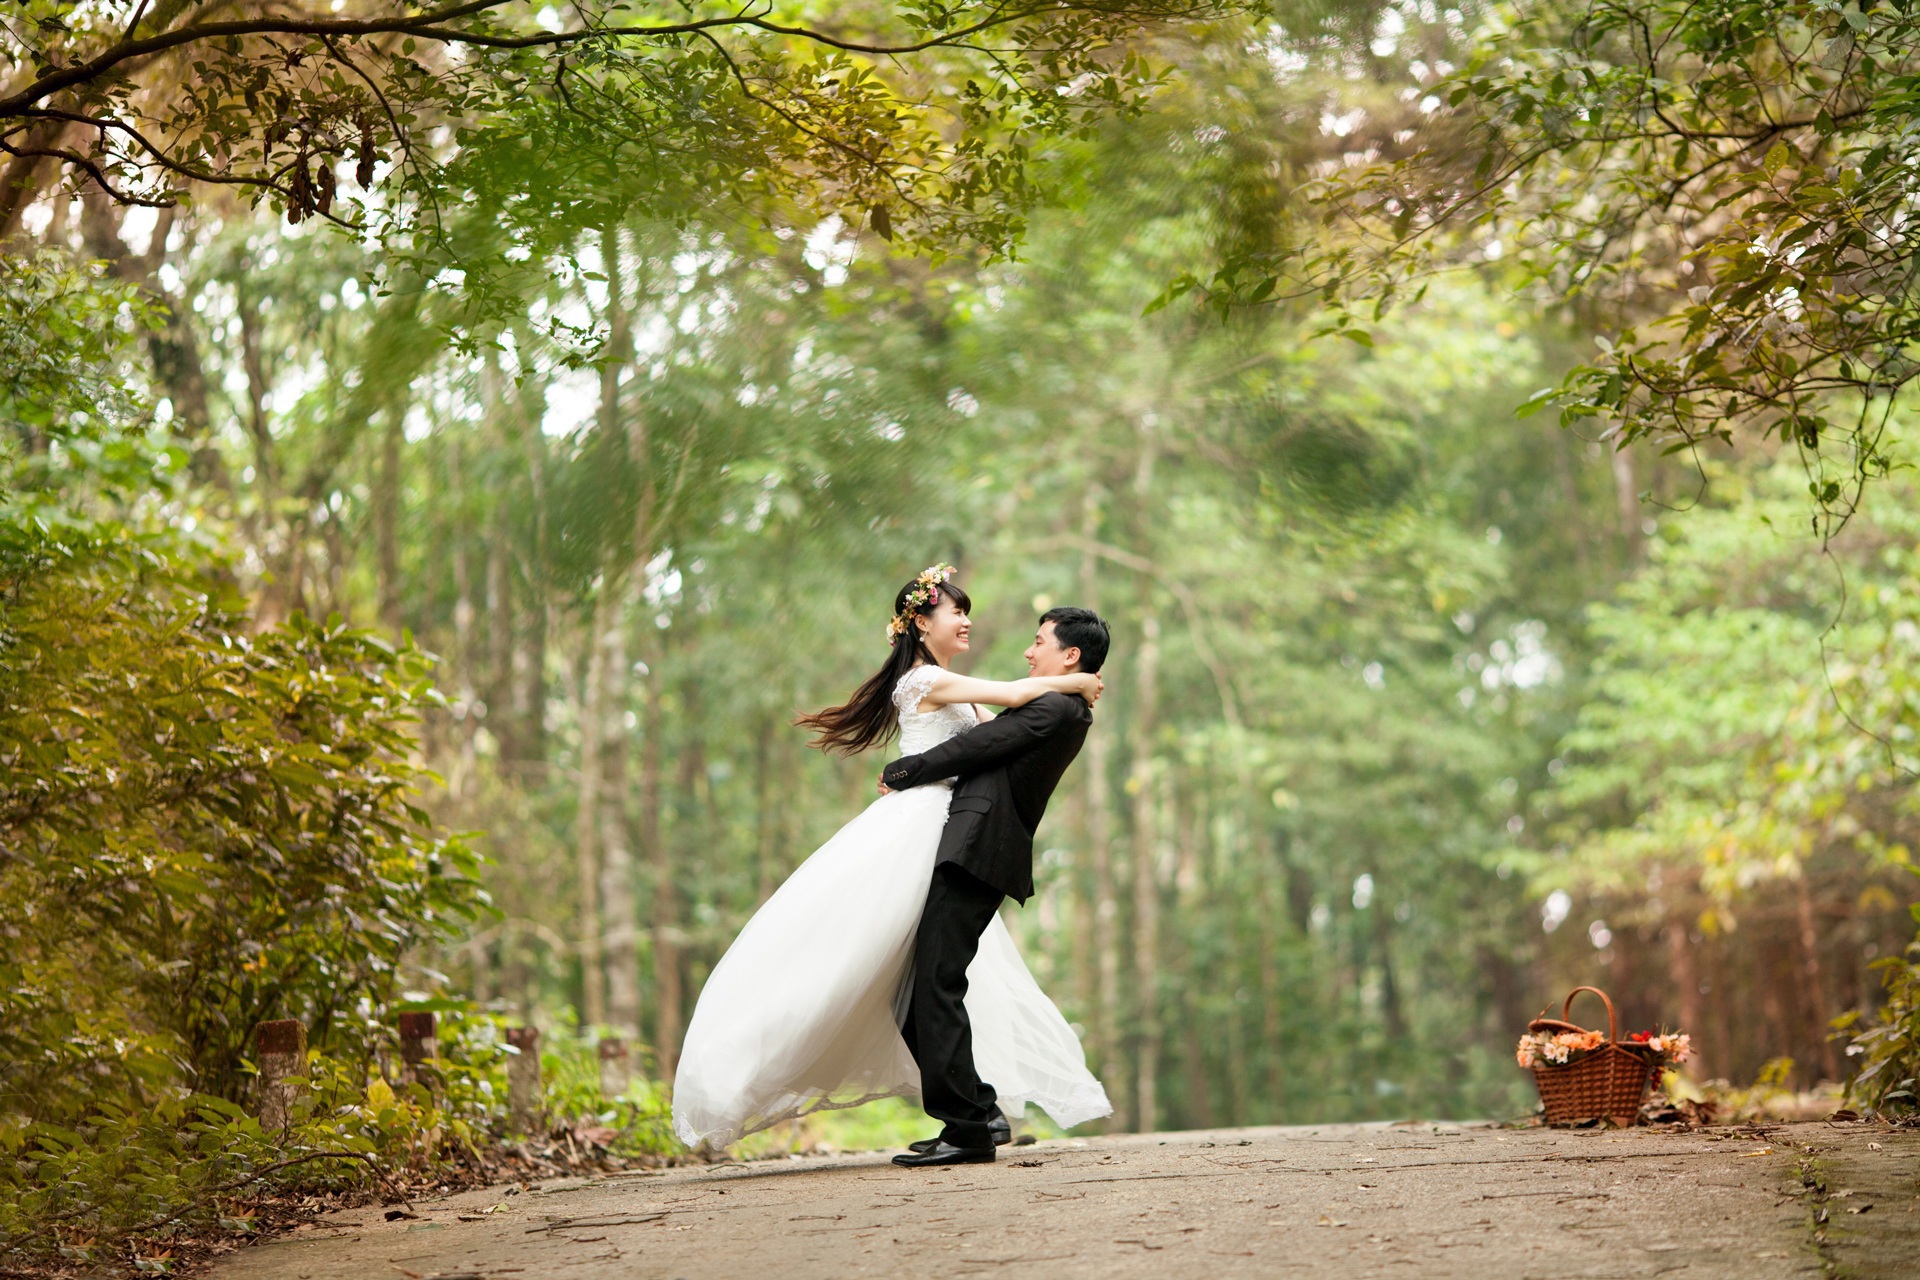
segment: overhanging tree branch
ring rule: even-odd
[[[509,35],[449,26],[450,22],[506,7],[508,0],[478,0],[414,15],[375,19],[262,17],[195,24],[141,38],[124,38],[92,58],[49,72],[0,101],[0,120],[57,94],[93,83],[126,63],[187,46],[220,40],[279,35],[339,39],[397,35],[497,49],[559,48],[588,42],[629,39],[655,40],[727,30],[739,30],[797,39],[836,50],[875,56],[902,56],[960,44],[979,33],[1051,15],[1067,16],[1090,7],[1071,3],[1041,3],[996,8],[973,23],[918,40],[892,43],[847,39],[820,28],[780,23],[743,13],[673,23],[597,25],[570,31]],[[1222,10],[1221,4],[1205,3],[1181,6],[1097,5],[1096,12],[1113,20],[1174,20]]]

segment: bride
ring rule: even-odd
[[[810,856],[749,921],[708,978],[688,1027],[675,1081],[672,1109],[676,1134],[688,1145],[718,1148],[786,1119],[890,1096],[919,1096],[920,1074],[901,1034],[916,927],[927,896],[952,790],[949,782],[883,794]],[[1091,673],[990,682],[953,673],[948,664],[969,647],[971,601],[943,564],[925,571],[895,596],[888,662],[845,703],[797,721],[820,732],[812,745],[849,754],[886,743],[898,730],[905,753],[921,753],[989,718],[976,704],[1018,707],[1049,691],[1098,699],[1102,682]],[[992,1085],[1006,1114],[1017,1116],[1032,1101],[1064,1129],[1109,1114],[1111,1107],[1068,1024],[1035,982],[998,915],[982,936],[965,997],[979,1076]]]

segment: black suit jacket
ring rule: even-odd
[[[1077,695],[1047,693],[922,753],[897,759],[882,772],[885,785],[897,790],[958,777],[936,861],[954,862],[983,882],[1024,903],[1032,894],[1032,842],[1050,796],[1084,741],[1093,719],[1091,707]]]

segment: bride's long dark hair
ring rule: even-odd
[[[937,598],[914,607],[905,630],[893,638],[889,657],[879,670],[859,687],[845,704],[797,717],[793,723],[818,731],[809,746],[850,755],[887,743],[897,731],[897,714],[892,702],[893,689],[901,677],[917,664],[937,662],[924,643],[912,617],[930,615],[938,606],[939,598],[951,598],[962,613],[971,614],[971,598],[955,582],[940,583]],[[917,576],[896,593],[893,617],[898,617],[909,608],[908,597],[921,582]]]

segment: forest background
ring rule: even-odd
[[[755,906],[870,795],[879,762],[809,752],[793,714],[839,700],[881,661],[890,595],[926,563],[953,561],[977,604],[972,672],[1013,677],[1035,614],[1058,602],[1099,608],[1116,637],[1096,729],[1042,829],[1035,900],[1010,917],[1036,975],[1079,1028],[1124,1129],[1522,1113],[1532,1102],[1510,1047],[1527,1020],[1578,982],[1606,987],[1630,1024],[1690,1031],[1698,1080],[1844,1081],[1865,1061],[1876,1103],[1911,1101],[1912,654],[1920,644],[1919,526],[1901,461],[1903,334],[1873,334],[1883,364],[1813,385],[1772,358],[1770,393],[1711,413],[1644,370],[1700,337],[1636,338],[1657,318],[1781,298],[1726,267],[1702,297],[1692,250],[1748,235],[1720,206],[1647,191],[1578,123],[1621,103],[1618,84],[1566,79],[1591,14],[1361,3],[1290,9],[1085,6],[1125,29],[1050,31],[1089,50],[982,108],[926,66],[915,86],[988,141],[916,140],[924,185],[878,189],[829,151],[873,124],[863,67],[776,32],[761,78],[728,79],[697,39],[651,48],[656,83],[780,87],[788,129],[753,154],[722,112],[636,119],[605,78],[579,120],[513,99],[518,52],[423,54],[419,115],[378,124],[338,66],[299,90],[334,132],[276,169],[300,129],[232,127],[221,171],[83,141],[93,123],[11,116],[4,197],[7,466],[0,921],[9,940],[0,1080],[23,1234],[65,1215],[107,1240],[268,1162],[245,1134],[251,1028],[277,1016],[310,1024],[316,1144],[382,1155],[501,1131],[491,1075],[505,1022],[646,1046],[630,1115],[654,1117],[700,984]],[[1816,60],[1780,63],[1730,7],[1724,46],[1676,41],[1705,67],[1739,65],[1788,103],[1805,65],[1873,105],[1900,93],[1898,10],[1794,9]],[[1766,219],[1762,178],[1813,187],[1891,127],[1838,109],[1733,151],[1743,217]],[[470,1087],[438,1112],[386,1089],[395,1009],[438,1008]],[[181,62],[108,90],[89,110],[122,111],[233,70]],[[137,1204],[102,1207],[117,1173],[85,1166],[114,1132],[154,1181]],[[497,30],[582,31],[579,13],[495,5]],[[14,47],[84,35],[81,6],[51,5]],[[957,22],[945,10],[877,8],[834,29]],[[1685,127],[1627,167],[1690,166]],[[1898,317],[1906,285],[1881,282],[1847,306]],[[449,76],[480,64],[499,99],[452,99]],[[184,1143],[212,1161],[204,1178],[158,1174]],[[1416,178],[1449,209],[1408,226]],[[812,99],[780,76],[781,59],[816,69]],[[1662,5],[1619,10],[1684,35]],[[1477,185],[1433,169],[1475,153]],[[1881,963],[1909,982],[1882,1011]]]

